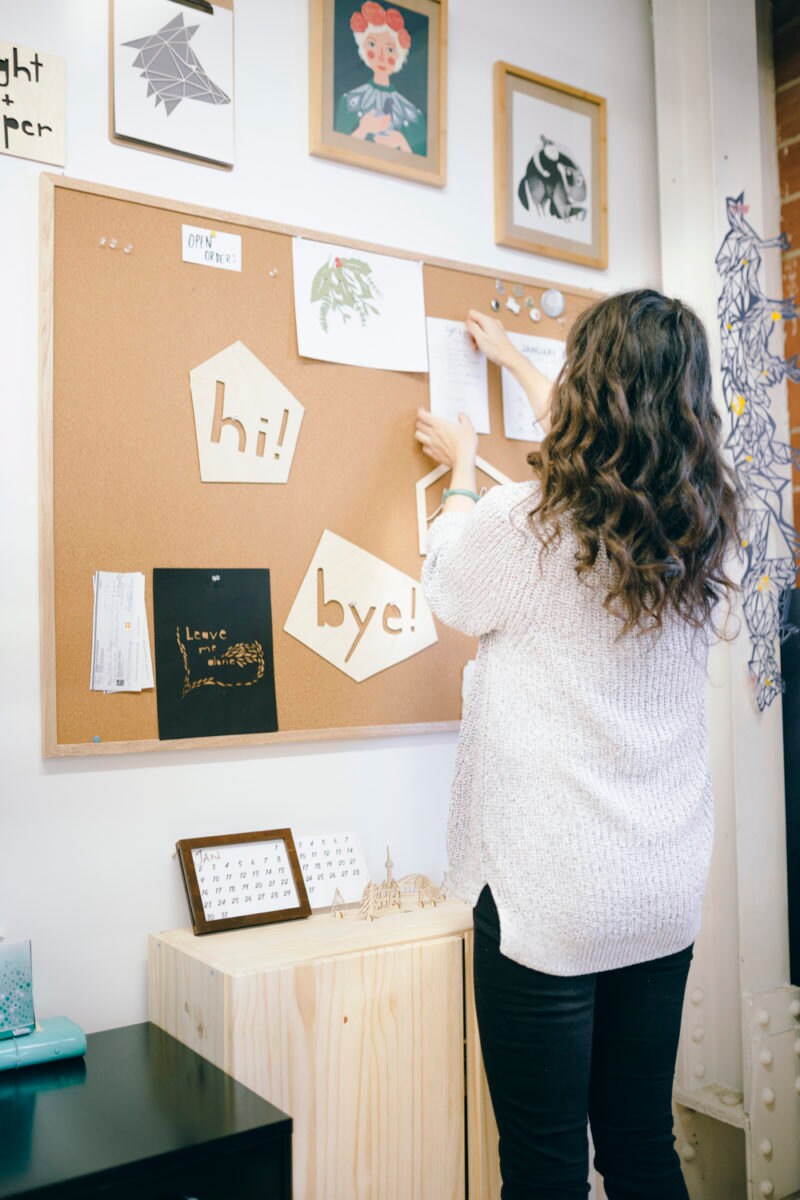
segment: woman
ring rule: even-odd
[[[391,76],[402,69],[410,53],[411,41],[403,16],[396,8],[385,9],[374,0],[368,0],[352,15],[350,23],[360,58],[372,73],[373,79],[343,94],[339,101],[334,122],[334,130],[399,151],[423,155],[427,154],[427,124],[423,112],[392,86]]]
[[[731,586],[723,562],[736,530],[736,487],[722,460],[707,341],[699,319],[681,303],[647,290],[610,297],[579,315],[567,339],[565,365],[553,388],[511,345],[499,322],[472,311],[466,326],[478,348],[516,374],[548,434],[530,458],[534,481],[494,488],[479,503],[475,490],[475,433],[465,417],[456,426],[420,410],[416,437],[431,458],[454,468],[442,515],[431,527],[423,583],[430,606],[444,622],[480,639],[474,678],[463,715],[448,832],[450,889],[475,905],[475,994],[482,1050],[499,1131],[504,1200],[575,1198],[588,1194],[587,1117],[609,1200],[687,1200],[672,1132],[671,1095],[683,997],[709,864],[713,823],[705,712],[706,655],[717,604]]]

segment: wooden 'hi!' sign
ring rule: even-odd
[[[0,123],[2,127],[0,138],[0,152],[10,155],[61,166],[65,166],[65,127],[66,101],[65,60],[57,56],[38,52],[0,40]]]

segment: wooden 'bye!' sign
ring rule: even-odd
[[[66,106],[65,61],[61,58],[0,40],[0,123],[2,127],[0,138],[0,152],[10,155],[61,166],[65,166],[65,130]]]

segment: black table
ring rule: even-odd
[[[146,1023],[89,1035],[86,1058],[0,1073],[0,1200],[189,1200],[291,1200],[291,1118],[152,1024]]]

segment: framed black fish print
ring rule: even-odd
[[[310,68],[310,153],[439,187],[446,183],[446,78],[447,0],[407,0],[394,4],[365,0],[310,0],[311,61]]]
[[[495,243],[597,268],[608,266],[607,210],[606,101],[602,98],[500,61],[494,67],[495,94]]]

